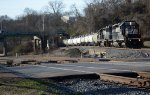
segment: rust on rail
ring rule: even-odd
[[[138,75],[143,78],[147,78],[150,79],[150,72],[137,72]]]
[[[98,74],[100,75],[100,79],[106,81],[108,81],[118,83],[125,84],[133,86],[141,87],[146,88],[150,88],[150,80],[143,79],[135,78],[126,77],[113,75],[105,74]]]

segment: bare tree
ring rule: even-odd
[[[63,11],[64,7],[64,3],[62,1],[58,0],[52,0],[54,1],[50,1],[49,4],[50,11],[55,14],[59,14]]]
[[[71,7],[71,10],[75,17],[80,17],[81,15],[78,8],[77,8],[75,4],[74,3]]]
[[[41,23],[38,22],[41,22],[41,18],[40,20],[41,16],[38,12],[34,10],[29,8],[25,8],[24,11],[25,16],[22,17],[22,21],[24,22],[24,27],[26,27],[25,30],[28,31],[41,31],[41,25],[42,27]]]
[[[147,9],[150,14],[150,0],[145,0],[145,1],[147,8]]]

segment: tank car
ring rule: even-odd
[[[92,38],[93,42],[92,40],[94,46],[97,45],[98,45],[98,33],[93,33]]]
[[[68,46],[69,44],[68,43],[68,39],[64,39],[63,41],[64,45]]]
[[[87,45],[93,45],[93,35],[91,34],[88,35],[88,40]]]
[[[84,45],[88,45],[89,40],[89,36],[87,35],[85,35],[84,38],[85,40]]]
[[[72,40],[73,41],[73,45],[77,45],[77,38],[74,37]]]
[[[69,46],[73,45],[73,41],[71,37],[70,39],[66,40],[68,41],[67,44]]]
[[[81,36],[80,36],[76,38],[77,45],[79,46],[81,43]]]
[[[81,41],[80,45],[84,46],[85,44],[85,36],[80,36]]]

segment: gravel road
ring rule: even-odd
[[[57,85],[61,86],[65,88],[70,89],[70,91],[74,93],[78,93],[78,95],[150,95],[150,90],[146,89],[142,89],[140,87],[140,89],[138,88],[125,85],[118,84],[105,82],[98,79],[94,80],[96,79],[72,79],[68,80],[65,80],[57,82]]]

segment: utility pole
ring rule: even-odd
[[[46,52],[47,42],[45,35],[45,17],[47,13],[44,12],[42,18],[42,33],[43,31],[42,36],[41,42],[42,40],[41,46],[42,44],[42,50],[44,54],[45,50]]]
[[[150,1],[148,0],[147,1],[147,7],[149,14],[150,12]]]
[[[45,36],[45,33],[44,33],[45,32],[45,13],[43,13],[43,15],[42,15],[42,32],[41,32],[42,34],[41,35],[42,35],[42,38],[41,38],[41,49],[42,49],[42,53],[44,53],[45,52],[45,37],[44,37]],[[42,32],[43,32],[43,33]]]
[[[132,2],[132,0],[125,0],[126,2],[126,4],[131,4]]]
[[[3,20],[1,20],[1,32],[3,28]]]
[[[45,14],[43,14],[43,33],[45,30]]]

